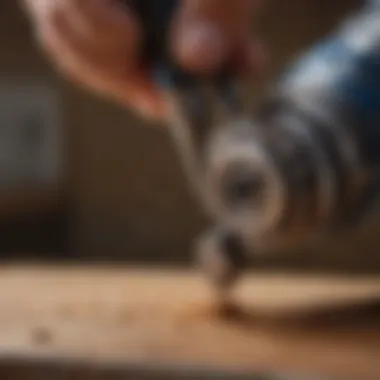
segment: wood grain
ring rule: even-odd
[[[235,319],[219,319],[212,312],[212,297],[207,287],[198,275],[188,272],[118,268],[72,268],[1,267],[0,275],[0,375],[2,358],[15,357],[21,361],[27,359],[86,360],[92,362],[161,364],[165,365],[204,366],[221,370],[286,372],[335,375],[344,378],[380,378],[379,358],[380,354],[380,278],[364,278],[305,277],[298,275],[270,274],[252,274],[237,290],[236,297],[245,312]]]

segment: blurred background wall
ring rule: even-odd
[[[59,147],[53,136],[45,137],[45,146],[55,146],[39,160],[57,160],[57,150],[59,159],[48,180],[16,182],[0,191],[0,248],[3,257],[103,259],[154,262],[188,262],[192,240],[204,225],[197,206],[188,194],[185,180],[177,162],[175,152],[164,130],[140,120],[129,112],[72,86],[57,76],[37,49],[32,39],[32,32],[16,1],[0,1],[0,87],[12,93],[13,98],[0,105],[0,125],[13,125],[9,120],[3,123],[9,103],[16,104],[16,111],[30,102],[23,94],[43,88],[38,96],[55,100],[48,105],[47,100],[41,108],[41,122],[49,131],[49,126],[57,129],[61,137]],[[270,53],[268,75],[254,88],[254,95],[260,96],[263,87],[301,50],[329,31],[349,10],[359,5],[360,1],[295,0],[288,2],[270,2],[258,26]],[[259,265],[358,271],[380,270],[380,256],[378,252],[377,225],[373,225],[349,243],[340,241],[331,248],[316,249],[314,253],[294,252],[263,259]],[[49,107],[54,107],[54,117],[44,117]],[[48,132],[41,132],[40,141]],[[20,139],[16,131],[13,139]],[[37,112],[28,111],[31,116]]]

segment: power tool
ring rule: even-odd
[[[237,79],[227,65],[212,77],[198,77],[182,70],[168,52],[167,39],[173,14],[178,6],[178,0],[137,0],[128,2],[140,16],[145,30],[145,46],[143,59],[150,64],[154,77],[163,89],[168,101],[170,130],[184,167],[202,208],[216,227],[200,239],[197,249],[200,263],[218,289],[225,290],[231,287],[245,267],[247,259],[253,258],[259,252],[300,240],[348,232],[359,224],[372,208],[379,192],[380,126],[380,1],[370,1],[344,21],[335,32],[314,46],[289,67],[270,89],[256,113],[245,107]]]

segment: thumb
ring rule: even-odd
[[[177,58],[179,64],[190,70],[205,74],[210,73],[216,70],[230,58],[237,45],[249,35],[252,23],[252,17],[258,5],[258,0],[183,0],[175,21],[173,26],[172,45],[174,54]]]

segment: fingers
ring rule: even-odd
[[[138,56],[141,45],[141,32],[139,22],[128,9],[122,8],[118,0],[23,0],[23,5],[33,20],[37,36],[43,47],[62,73],[91,89],[129,105],[151,118],[164,115],[163,101],[159,91],[152,82],[149,75],[138,70]],[[171,44],[179,62],[183,67],[199,73],[212,73],[233,56],[238,71],[243,72],[256,68],[259,55],[256,43],[249,40],[251,22],[260,0],[182,0],[182,5],[179,9],[174,24]]]
[[[139,72],[132,54],[128,50],[124,38],[119,47],[111,44],[100,44],[99,40],[95,41],[88,35],[77,32],[82,23],[77,24],[70,16],[72,12],[59,12],[54,15],[53,23],[46,25],[41,37],[42,45],[49,53],[59,71],[74,81],[102,95],[117,101],[125,105],[131,106],[138,112],[147,117],[152,118],[160,117],[163,110],[158,91],[145,73]]]
[[[120,2],[113,0],[23,0],[23,6],[34,22],[34,28],[38,41],[60,72],[74,81],[93,91],[132,107],[149,117],[156,117],[163,111],[157,89],[147,75],[137,71],[137,57],[139,46],[140,31],[138,22],[128,10],[120,7]]]
[[[138,21],[126,6],[123,7],[121,1],[109,0],[69,0],[65,4],[67,11],[71,16],[73,21],[80,30],[83,37],[87,35],[90,40],[100,44],[115,44],[122,42],[128,44],[129,50],[136,50],[136,46],[140,41],[141,32]],[[119,38],[123,35],[123,39]]]
[[[250,35],[250,31],[254,14],[261,3],[257,0],[183,0],[183,5],[178,13],[178,18],[174,26],[173,41],[173,48],[179,62],[185,67],[198,72],[206,73],[214,71],[229,59],[235,51],[237,46],[242,45],[242,41],[248,45],[252,45],[247,40],[247,35]]]
[[[87,44],[93,49],[97,48],[99,50],[107,47],[110,50],[123,46],[126,56],[133,58],[137,53],[141,33],[138,20],[134,18],[133,14],[126,9],[122,9],[118,1],[111,0],[24,0],[27,9],[35,21],[35,28],[39,31],[39,35],[50,33],[54,34],[56,39],[65,40],[66,36],[56,25],[57,20],[64,18],[75,36]],[[49,29],[48,33],[45,29]]]

